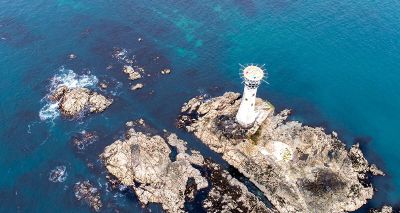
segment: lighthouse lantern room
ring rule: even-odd
[[[238,111],[236,117],[237,122],[243,127],[248,128],[252,126],[257,118],[257,113],[255,109],[255,105],[256,97],[257,90],[261,82],[265,76],[265,72],[261,66],[253,65],[246,66],[242,66],[242,71],[241,76],[244,82],[244,90],[240,106]]]

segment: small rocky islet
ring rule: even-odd
[[[71,118],[75,117],[88,110],[91,113],[97,113],[102,112],[108,107],[112,104],[113,100],[106,97],[102,95],[87,88],[82,87],[70,88],[64,85],[61,85],[52,92],[49,97],[50,101],[57,103],[62,115]]]

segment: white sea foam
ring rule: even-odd
[[[72,71],[74,70],[65,69],[64,67],[61,67],[59,71],[60,71],[60,73],[55,75],[51,80],[50,91],[50,92],[56,89],[60,86],[65,86],[69,88],[84,87],[91,87],[95,86],[98,82],[98,80],[96,76],[92,75],[85,75],[87,74],[79,75]]]
[[[39,112],[40,119],[44,121],[48,120],[52,121],[60,115],[58,105],[60,103],[51,101],[48,97],[54,90],[61,86],[65,86],[69,88],[86,87],[88,88],[93,87],[99,82],[96,76],[88,74],[78,75],[72,70],[62,67],[59,69],[59,73],[55,74],[50,81],[49,94],[41,100],[45,103]]]
[[[41,120],[53,120],[59,116],[60,114],[58,107],[59,102],[50,102],[48,101],[41,109],[39,112],[39,116]]]

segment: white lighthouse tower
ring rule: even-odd
[[[236,117],[237,122],[242,126],[246,128],[251,127],[254,123],[258,115],[259,114],[255,111],[255,107],[256,93],[258,88],[265,75],[264,71],[261,67],[254,65],[249,65],[245,67],[242,65],[242,77],[244,81],[244,90],[240,106],[238,111]]]

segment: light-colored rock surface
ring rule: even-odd
[[[270,104],[260,99],[256,100],[256,107],[260,107],[269,114],[256,127],[249,130],[240,128],[235,122],[234,118],[240,103],[240,95],[236,93],[226,93],[222,96],[205,101],[202,97],[192,99],[182,107],[182,113],[178,125],[194,133],[199,139],[213,150],[222,154],[224,159],[246,176],[263,192],[279,212],[339,212],[354,211],[366,203],[374,195],[372,186],[362,184],[365,174],[369,169],[368,163],[357,146],[352,147],[350,151],[347,151],[344,144],[334,136],[325,133],[323,129],[305,126],[295,121],[285,121],[290,111],[285,110],[275,116],[269,109],[274,110]]]
[[[182,212],[184,207],[186,186],[189,178],[193,178],[196,185],[196,191],[208,187],[208,183],[198,170],[191,166],[190,161],[185,157],[177,157],[175,161],[171,161],[169,156],[171,151],[166,141],[161,136],[150,136],[129,128],[127,135],[129,137],[125,140],[118,140],[106,148],[101,156],[108,171],[117,178],[124,184],[133,188],[140,201],[144,204],[151,202],[161,203],[164,209],[169,212]],[[178,144],[183,143],[175,136],[170,136],[168,140],[171,144]],[[138,183],[136,186],[134,182]]]
[[[89,108],[90,112],[94,112],[98,113],[99,112],[103,112],[107,107],[111,105],[112,101],[111,99],[107,99],[106,97],[95,92],[93,93],[91,93],[89,99]]]
[[[164,68],[161,72],[161,74],[166,75],[166,74],[170,74],[171,72],[171,70],[167,68],[165,70]]]
[[[59,106],[63,115],[70,117],[76,116],[77,115],[84,110],[86,106],[88,106],[89,99],[90,95],[90,90],[85,88],[74,88],[74,89],[66,91],[63,96],[62,98]]]
[[[49,97],[51,101],[58,102],[59,107],[62,114],[67,117],[74,117],[84,112],[86,108],[93,113],[97,113],[102,112],[108,107],[112,104],[113,100],[112,99],[108,99],[104,96],[96,92],[93,92],[87,88],[83,88],[79,87],[70,89],[65,86],[59,86]]]
[[[370,171],[373,175],[378,176],[383,176],[387,175],[374,164],[371,164],[369,168]]]
[[[138,71],[134,70],[135,69],[131,66],[125,65],[123,69],[123,72],[127,74],[128,74],[130,80],[136,80],[141,78],[142,77],[140,73]]]
[[[141,83],[137,83],[137,84],[131,86],[131,90],[136,90],[141,89],[145,86]]]

